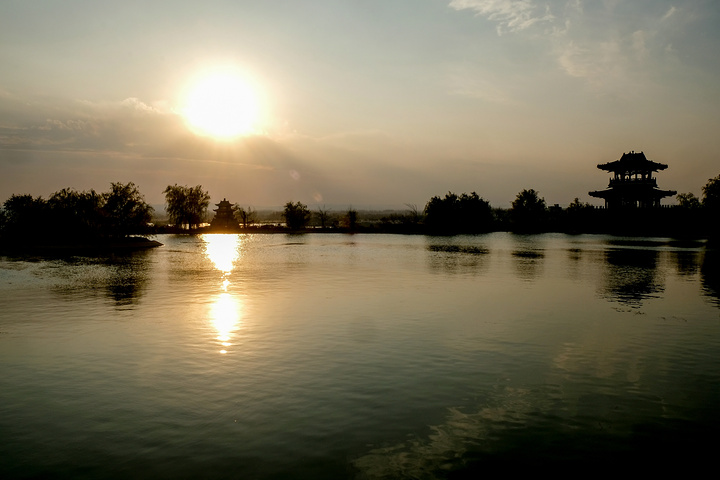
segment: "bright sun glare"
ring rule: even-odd
[[[218,138],[229,138],[256,133],[258,128],[260,110],[258,93],[251,83],[240,71],[233,69],[223,69],[210,72],[200,76],[193,83],[185,100],[183,115],[190,127],[197,133]]]

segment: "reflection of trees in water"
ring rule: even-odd
[[[521,279],[528,280],[535,280],[542,272],[545,255],[542,251],[531,249],[524,249],[520,250],[516,250],[512,252],[513,262],[518,275]]]
[[[677,273],[682,276],[690,276],[695,275],[698,271],[700,263],[700,254],[696,251],[669,251],[669,256],[675,265]]]
[[[539,277],[542,273],[544,265],[546,244],[547,238],[541,235],[512,235],[511,238],[513,242],[512,261],[518,277],[522,280],[531,281]]]
[[[483,273],[487,268],[489,250],[481,245],[476,245],[445,243],[435,243],[427,246],[427,250],[432,253],[429,256],[429,261],[430,269],[434,271],[443,271],[449,273]]]
[[[135,304],[145,290],[148,279],[149,251],[143,250],[124,254],[99,257],[72,257],[49,262],[46,267],[60,281],[52,289],[57,293],[71,298],[76,295],[94,295],[99,291],[103,292],[119,306]]]
[[[582,257],[582,249],[576,248],[571,248],[567,250],[568,257],[570,260],[577,261],[581,259]]]
[[[658,251],[641,249],[609,249],[606,253],[606,268],[603,292],[609,299],[634,308],[639,308],[645,299],[654,297],[665,289],[656,278]]]
[[[195,251],[179,251],[181,250],[172,251],[168,250],[173,256],[173,261],[167,264],[168,277],[167,281],[172,285],[184,284],[191,280],[202,281],[208,274],[207,264],[208,260],[204,255],[200,255]],[[212,271],[212,277],[216,278],[215,271]]]
[[[701,272],[701,280],[703,288],[705,294],[713,298],[716,303],[720,306],[720,252],[713,250],[707,250],[704,255],[700,272]]]
[[[596,259],[594,257],[595,252],[585,252],[580,248],[568,248],[566,252],[565,274],[567,279],[581,282],[583,274],[588,272],[587,266],[591,263],[596,263]]]
[[[148,281],[148,274],[149,252],[141,251],[119,257],[112,257],[109,261],[108,265],[110,272],[106,286],[108,296],[114,300],[118,306],[135,304],[138,300],[145,289]]]

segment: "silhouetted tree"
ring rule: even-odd
[[[422,215],[418,208],[416,204],[410,204],[406,203],[405,205],[408,209],[408,212],[406,216],[410,224],[417,224],[422,220]]]
[[[675,237],[694,236],[707,234],[708,226],[704,220],[705,213],[703,210],[700,200],[692,193],[681,193],[676,196],[679,205],[675,208],[670,210],[664,210],[657,212],[656,216],[661,214],[663,216],[662,220],[656,220],[656,222],[669,229]]]
[[[146,203],[143,196],[132,182],[125,184],[119,183],[111,183],[111,190],[102,195],[104,202],[101,209],[105,226],[104,230],[111,236],[122,237],[136,233],[144,233],[147,229],[147,224],[151,220],[153,209],[150,205]]]
[[[596,210],[594,206],[586,202],[582,202],[576,197],[568,206],[565,212],[565,220],[559,222],[559,230],[570,232],[585,232],[593,229],[596,218]]]
[[[330,219],[330,213],[326,208],[323,204],[323,208],[318,207],[316,214],[320,223],[321,229],[325,229],[327,224]]]
[[[591,204],[586,202],[582,202],[576,197],[567,207],[568,212],[580,212],[594,210],[594,208]]]
[[[287,202],[284,208],[283,216],[288,227],[293,230],[299,230],[304,228],[309,221],[311,214],[307,206],[298,201],[297,203]]]
[[[702,206],[714,212],[720,212],[720,174],[716,177],[708,180],[707,184],[702,188],[703,194]]]
[[[720,174],[716,177],[708,180],[707,184],[702,188],[703,194],[702,206],[704,211],[705,221],[708,233],[716,240],[720,238],[720,222],[717,221],[720,216]]]
[[[172,223],[181,226],[188,225],[189,228],[196,228],[205,219],[210,201],[210,196],[208,192],[203,190],[201,184],[193,187],[175,185],[166,188],[163,192],[166,199],[166,211]]]
[[[239,205],[240,204],[236,204],[232,207],[235,213],[236,220],[243,225],[243,228],[248,228],[249,225],[251,225],[257,221],[257,214],[255,210],[251,207],[244,208]]]
[[[678,202],[678,206],[685,209],[699,209],[701,206],[700,200],[696,197],[695,197],[693,193],[681,193],[676,195],[676,198]]]
[[[49,210],[46,201],[39,196],[35,198],[28,194],[18,195],[14,194],[3,203],[4,220],[3,237],[9,239],[16,241],[35,241],[39,235],[47,236],[47,225],[50,220]]]
[[[463,231],[471,233],[477,233],[490,230],[493,220],[493,216],[491,207],[489,202],[480,197],[473,191],[470,195],[462,193],[459,198],[459,216],[464,226]]]
[[[343,226],[352,232],[356,230],[358,225],[358,213],[354,208],[350,208],[343,219]]]
[[[451,192],[447,192],[444,199],[438,196],[433,196],[428,202],[425,207],[425,224],[431,232],[447,232],[457,230],[457,215],[455,207],[457,200],[457,195]]]
[[[448,192],[444,198],[432,197],[425,207],[425,224],[431,233],[475,233],[487,231],[491,228],[493,220],[493,213],[489,203],[473,192],[469,195],[465,193],[459,196],[452,192]]]
[[[51,218],[51,229],[67,237],[81,237],[101,235],[104,219],[102,208],[106,201],[103,195],[99,194],[93,190],[81,192],[71,188],[64,188],[51,196],[47,202]]]
[[[383,230],[388,232],[403,233],[419,233],[421,230],[421,224],[423,217],[416,204],[405,204],[408,209],[403,213],[393,213],[381,217],[382,227]]]
[[[54,193],[47,202],[40,197],[34,198],[30,195],[12,195],[3,205],[3,237],[13,243],[23,242],[29,244],[61,244],[80,239],[84,241],[106,237],[122,237],[137,233],[145,233],[153,211],[134,184],[112,183],[110,192],[99,194],[93,190],[82,192],[67,188]]]
[[[513,225],[513,229],[519,231],[536,231],[540,229],[546,213],[546,204],[544,198],[540,198],[537,192],[533,189],[525,189],[517,194],[516,199],[512,202],[512,206],[510,210],[510,217]]]

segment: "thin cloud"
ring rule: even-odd
[[[663,22],[664,21],[668,19],[675,14],[677,10],[676,7],[672,6],[671,7],[662,18]]]
[[[652,74],[673,52],[670,41],[678,35],[677,22],[687,16],[675,6],[659,6],[648,2],[641,5],[621,1],[597,3],[582,2],[578,0],[538,2],[531,0],[451,0],[449,7],[459,11],[470,11],[495,23],[499,34],[510,32],[519,34],[524,32],[527,39],[537,45],[545,45],[561,71],[568,75],[585,81],[592,88],[598,91],[630,92],[649,82],[657,82],[657,75]],[[507,100],[501,89],[494,89],[471,77],[456,83],[453,93],[479,98],[493,102],[503,102]],[[529,28],[542,24],[549,28]],[[642,16],[631,14],[642,10]]]
[[[535,24],[541,22],[551,22],[555,17],[551,14],[548,6],[542,7],[537,5],[531,0],[452,0],[449,5],[452,8],[459,11],[464,10],[472,10],[478,15],[483,16],[497,23],[497,31],[499,35],[507,31],[513,32],[526,29]]]
[[[606,92],[610,91],[623,96],[631,95],[647,87],[648,78],[641,62],[648,54],[644,32],[639,31],[623,37],[612,37],[604,40],[582,41],[577,42],[570,40],[557,46],[557,59],[558,63],[565,73],[571,76],[585,80],[591,88],[599,92]]]
[[[121,104],[123,106],[129,107],[143,112],[163,114],[168,112],[154,106],[149,105],[143,102],[139,99],[135,97],[129,97],[122,101]]]
[[[74,101],[59,101],[55,99],[17,99],[14,103],[33,105],[33,108],[25,108],[23,117],[15,117],[11,113],[18,108],[9,101],[1,102],[0,107],[5,105],[9,106],[0,116],[0,147],[28,148],[33,149],[41,146],[54,145],[69,151],[78,149],[88,151],[136,151],[138,146],[154,145],[161,141],[176,137],[183,132],[182,121],[177,115],[164,112],[135,98],[128,98],[122,101],[96,103],[82,100]]]

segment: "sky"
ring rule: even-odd
[[[0,203],[15,193],[46,197],[63,188],[108,191],[111,182],[134,182],[150,204],[163,204],[166,185],[202,185],[217,203],[224,198],[244,206],[271,207],[298,200],[312,207],[325,205],[370,208],[423,207],[432,196],[475,191],[496,207],[508,207],[519,191],[533,187],[550,204],[566,205],[574,199],[601,205],[587,193],[607,187],[608,174],[595,167],[634,149],[670,168],[657,174],[659,188],[701,194],[706,180],[720,175],[720,2],[647,0],[330,0],[198,1],[0,0]],[[257,104],[253,130],[237,137],[220,138],[192,129],[187,114],[187,97],[200,77],[223,69],[241,73]]]

